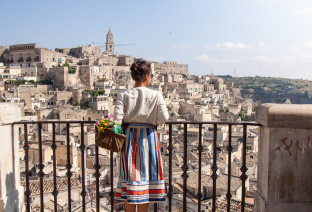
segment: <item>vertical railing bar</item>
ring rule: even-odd
[[[226,196],[227,198],[227,212],[230,212],[231,198],[232,197],[231,192],[231,154],[233,149],[232,144],[232,126],[230,123],[228,129],[229,130],[228,135],[229,140],[228,141],[228,148],[227,146],[228,154],[228,191]]]
[[[68,210],[71,211],[71,178],[72,174],[70,170],[72,166],[71,164],[70,155],[70,138],[69,134],[70,132],[69,127],[70,127],[69,123],[66,123],[66,129],[67,145],[67,166],[66,164],[67,170],[68,186]]]
[[[241,207],[241,211],[244,212],[245,206],[245,182],[247,178],[246,171],[248,170],[246,166],[246,151],[247,133],[247,126],[245,123],[243,126],[243,141],[242,158],[242,165],[241,170],[242,174],[240,178],[241,178],[242,182],[242,192]]]
[[[96,185],[96,212],[100,212],[100,206],[99,189],[99,179],[100,175],[99,171],[100,167],[99,162],[99,155],[98,146],[95,146],[95,165],[96,173],[95,171]]]
[[[216,210],[216,181],[218,176],[217,175],[217,170],[218,168],[216,162],[217,144],[217,124],[214,124],[213,135],[213,165],[211,169],[212,169],[213,173],[211,177],[212,177],[213,181],[213,198],[212,211],[215,212]]]
[[[40,123],[38,123],[38,135],[39,143],[38,141],[39,149],[39,166],[40,172],[39,170],[40,184],[40,208],[42,212],[44,211],[44,205],[43,188],[43,178],[44,174],[43,170],[44,166],[42,162],[42,131],[42,124]]]
[[[81,142],[80,146],[81,154],[81,164],[82,172],[81,174],[82,190],[81,194],[82,198],[82,206],[83,212],[86,212],[86,195],[85,178],[85,149],[86,147],[84,141],[84,123],[81,123]]]
[[[110,155],[110,176],[111,180],[110,178],[111,189],[110,193],[111,201],[111,211],[114,211],[114,209],[115,195],[114,190],[114,178],[113,180],[114,174],[113,176],[114,171],[113,168],[114,166],[113,161],[114,163],[113,158],[113,153],[111,150]]]
[[[52,124],[53,141],[52,146],[51,145],[53,152],[53,175],[54,189],[52,195],[53,193],[54,199],[54,211],[58,211],[57,206],[57,198],[58,192],[57,187],[57,183],[56,178],[57,180],[56,173],[56,147],[57,149],[56,141],[55,132],[56,134],[55,130],[56,131],[55,127],[55,123]]]
[[[157,212],[158,211],[158,207],[157,203],[154,203],[154,212]]]
[[[202,142],[202,124],[199,124],[199,137],[198,154],[199,161],[198,178],[198,196],[197,194],[198,198],[198,211],[200,212],[201,210],[201,201],[202,197],[201,186],[201,169],[202,153],[203,149]]]
[[[183,172],[182,176],[183,180],[183,212],[186,212],[187,210],[187,180],[188,176],[187,172],[188,168],[187,161],[187,125],[185,122],[184,127],[184,156],[183,154],[184,163],[182,168]]]
[[[30,196],[31,192],[29,186],[29,155],[29,150],[28,135],[27,124],[24,124],[24,136],[25,144],[24,142],[25,158],[25,166],[26,184],[26,189],[25,193],[26,199],[26,211],[29,212],[30,212]],[[15,125],[11,126],[14,127],[14,126]]]
[[[172,186],[172,149],[173,151],[172,142],[172,124],[169,124],[169,144],[168,148],[169,154],[169,191],[168,195],[169,207],[169,212],[173,211],[172,210],[172,199],[173,195]]]

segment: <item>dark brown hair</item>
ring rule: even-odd
[[[130,68],[131,72],[131,77],[136,81],[143,82],[145,81],[144,77],[146,76],[144,75],[151,75],[151,63],[141,59],[133,63]]]

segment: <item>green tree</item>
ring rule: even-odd
[[[105,91],[106,90],[102,89],[98,91],[99,96],[100,95],[104,95],[105,93]]]

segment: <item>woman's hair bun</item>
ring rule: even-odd
[[[131,77],[132,75],[133,80],[141,82],[144,82],[144,79],[145,75],[150,75],[151,73],[151,63],[141,59],[133,63],[130,68],[131,72]]]

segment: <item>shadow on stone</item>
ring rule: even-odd
[[[14,173],[10,173],[6,175],[6,181],[5,179],[7,195],[7,199],[4,212],[19,212],[19,193],[15,186],[15,178],[13,174]]]

